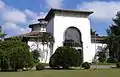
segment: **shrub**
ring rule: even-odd
[[[23,69],[25,66],[25,68],[29,68],[33,66],[34,62],[33,63],[34,59],[33,61],[33,56],[29,50],[29,45],[28,47],[27,43],[22,42],[21,40],[15,39],[10,39],[12,40],[7,40],[0,42],[0,66],[1,70],[14,70]]]
[[[99,58],[98,57],[99,62],[104,63],[106,60],[106,53],[102,51],[103,52],[98,52],[98,56]]]
[[[35,65],[37,63],[39,63],[40,59],[39,61],[40,53],[38,50],[34,50],[30,53],[32,53],[34,60]]]
[[[22,47],[17,47],[13,48],[13,49],[10,54],[10,61],[11,59],[10,64],[12,68],[13,69],[17,69],[15,70],[19,69],[23,69],[24,67],[27,68],[32,67],[34,63],[33,61],[33,57],[31,53],[30,54],[29,50],[26,50]]]
[[[115,58],[108,58],[107,61],[109,63],[116,63],[117,61],[117,59]]]
[[[68,47],[60,47],[56,49],[55,53],[51,56],[50,60],[49,65],[51,68],[57,68],[58,69],[62,67],[63,69],[67,69],[71,66],[79,66],[80,62],[80,55],[78,51],[76,49]]]
[[[39,63],[36,65],[36,70],[44,70],[45,68],[43,64]]]
[[[88,62],[84,62],[82,65],[83,68],[86,69],[90,69],[90,64]]]
[[[117,62],[116,67],[119,68],[120,68],[120,62]]]

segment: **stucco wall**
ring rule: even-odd
[[[39,60],[40,58],[40,62],[45,63],[49,63],[49,61],[51,54],[52,50],[51,52],[50,43],[49,45],[45,44],[44,47],[44,52],[43,50],[43,46],[41,42],[35,41],[28,41],[28,45],[30,46],[30,51],[32,51],[38,49],[40,53],[41,58],[40,56]]]
[[[91,43],[91,49],[88,51],[91,52],[91,53],[93,60],[95,55],[98,51],[102,51],[100,50],[104,48],[108,45],[103,43],[98,43],[94,44],[96,43]]]
[[[71,17],[69,14],[69,16],[66,14],[61,14],[63,13],[59,14],[56,14],[54,18],[54,31],[53,35],[54,33],[55,42],[54,46],[54,50],[55,52],[56,48],[63,45],[64,37],[64,33],[67,28],[72,26],[78,28],[81,32],[82,36],[83,48],[83,52],[84,50],[83,54],[84,58],[83,56],[84,62],[86,61],[88,62],[92,62],[92,53],[88,50],[90,50],[91,41],[89,40],[91,40],[90,35],[90,23],[88,18],[87,17],[75,16],[71,15]]]

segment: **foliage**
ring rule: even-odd
[[[106,60],[106,56],[104,52],[99,52],[99,59],[98,57],[99,62],[104,63]]]
[[[46,32],[42,32],[40,36],[38,36],[38,41],[39,39],[42,43],[43,47],[43,52],[45,52],[44,50],[44,46],[46,43],[47,47],[49,43],[53,43],[54,42],[54,38],[51,34]],[[47,56],[46,54],[46,58],[45,62],[46,64],[47,58],[48,54]]]
[[[2,53],[0,56],[0,65],[1,69],[5,70],[8,69],[6,70],[10,69],[17,70],[18,69],[22,69],[24,67],[29,68],[27,67],[32,67],[32,66],[34,62],[33,61],[33,57],[31,53],[30,51],[29,53],[29,46],[25,43],[20,40],[16,40],[11,39],[7,40],[0,42],[0,53]]]
[[[108,51],[107,47],[103,48],[102,48],[100,52],[99,50],[97,55],[99,58],[98,57],[99,62],[104,63],[106,60],[107,62],[107,51]]]
[[[11,59],[10,64],[13,69],[23,69],[23,67],[27,67],[25,68],[29,67],[33,67],[32,66],[33,61],[32,63],[33,58],[31,57],[33,57],[31,53],[30,53],[28,49],[24,49],[23,47],[17,47],[13,48],[10,54],[10,61]]]
[[[92,29],[90,29],[90,33],[92,37],[98,36],[100,36],[96,33],[97,32]]]
[[[45,67],[42,63],[38,63],[36,66],[36,70],[44,70],[45,68]]]
[[[5,38],[4,37],[8,34],[3,33],[2,28],[0,25],[0,38],[1,40]]]
[[[120,68],[120,62],[117,62],[116,65],[117,68]]]
[[[85,69],[90,69],[90,64],[88,62],[84,62],[83,64],[82,62],[82,67]]]
[[[32,53],[34,59],[34,63],[39,63],[40,59],[39,61],[40,53],[38,50],[33,50]]]
[[[79,66],[80,62],[80,55],[76,49],[68,47],[60,47],[56,49],[55,53],[51,56],[49,64],[51,68],[58,68],[62,67],[63,69],[67,69],[71,66]]]
[[[117,59],[115,58],[108,58],[107,61],[107,63],[117,63]]]
[[[110,54],[109,52],[110,56],[110,58],[117,58],[118,61],[120,61],[120,55],[119,57],[120,53],[120,13],[119,11],[116,15],[116,18],[113,19],[114,24],[111,24],[113,25],[109,27],[106,31],[108,36],[105,38],[107,39],[105,39],[108,46]]]

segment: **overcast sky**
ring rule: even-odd
[[[120,0],[0,0],[0,24],[3,28],[4,30],[8,35],[9,36],[17,35],[29,32],[31,31],[28,26],[29,26],[30,23],[34,23],[38,21],[36,20],[41,17],[44,17],[51,7],[52,8],[59,8],[66,9],[83,10],[91,10],[95,12],[90,16],[91,24],[91,28],[95,29],[94,28],[95,25],[96,27],[97,33],[101,35],[106,35],[106,33],[105,29],[107,29],[113,22],[112,23],[112,18],[114,18],[116,13],[119,11],[120,11]]]

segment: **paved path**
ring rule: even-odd
[[[91,65],[91,68],[98,68],[102,69],[107,68],[115,68],[117,66],[115,65]]]
[[[96,65],[98,66],[94,65],[91,65],[91,69],[96,69],[94,68],[100,69],[104,69],[115,68],[117,66],[115,65]],[[51,67],[48,66],[44,67],[49,69]],[[32,70],[35,70],[37,68],[33,67]],[[80,67],[76,67],[76,69],[80,69]]]

